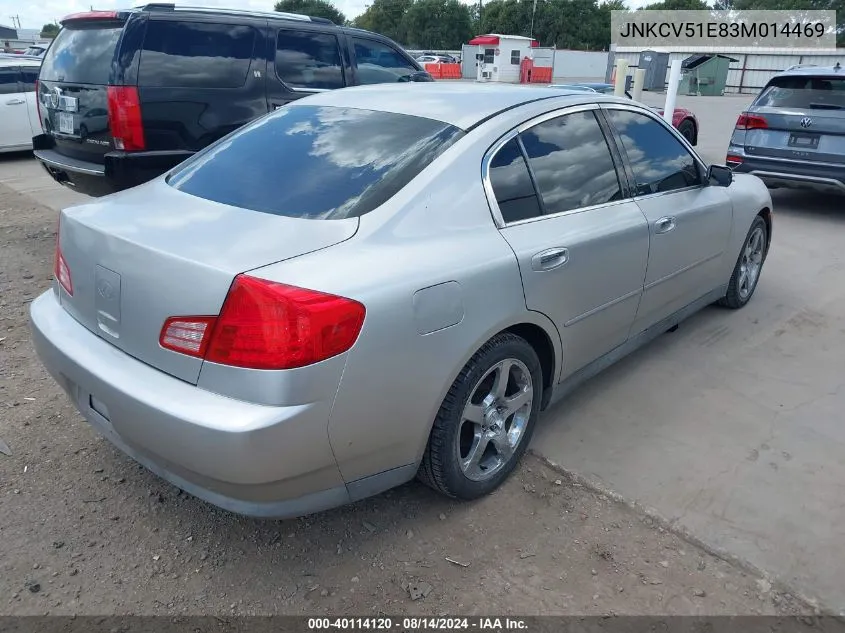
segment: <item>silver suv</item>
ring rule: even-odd
[[[774,76],[748,108],[739,117],[728,148],[726,163],[735,171],[756,174],[771,188],[783,187],[808,189],[845,194],[845,73],[838,62],[834,67],[796,66]]]

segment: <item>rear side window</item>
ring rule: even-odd
[[[275,62],[277,75],[281,81],[292,88],[331,89],[344,87],[344,78],[337,38],[332,34],[302,31],[280,30],[277,39]]]
[[[39,69],[35,68],[23,67],[21,73],[25,93],[26,92],[35,92],[35,84],[39,75]]]
[[[560,116],[532,127],[521,134],[523,145],[543,202],[545,214],[553,214],[580,208],[607,203],[621,198],[621,189],[614,163],[603,133],[592,111],[584,111]]]
[[[607,110],[607,116],[619,134],[633,171],[636,182],[636,195],[646,195],[654,193],[671,191],[702,184],[702,179],[696,162],[683,144],[662,125],[650,117],[640,113],[620,110]]]
[[[756,99],[753,105],[763,107],[777,107],[803,109],[818,109],[845,110],[845,78],[836,77],[796,75],[774,78]]]
[[[0,95],[11,94],[20,92],[19,83],[19,72],[17,69],[5,68],[0,68]]]
[[[381,205],[407,184],[464,133],[458,128],[426,118],[360,109],[298,105],[288,105],[244,127],[181,164],[168,179],[169,184],[180,191],[212,201],[276,215],[312,219],[338,219],[363,215]]]
[[[368,84],[387,83],[401,81],[409,81],[411,74],[420,71],[393,48],[383,43],[368,39],[352,37],[357,63],[357,76],[359,84]]]
[[[216,88],[236,88],[244,85],[254,51],[256,31],[249,26],[151,20],[147,26],[139,67],[139,85],[150,87]]]
[[[534,217],[541,215],[541,210],[535,190],[517,138],[513,138],[500,148],[491,161],[488,169],[490,181],[503,219],[506,223],[514,222]]]
[[[123,23],[109,22],[105,24],[99,22],[94,25],[68,25],[60,31],[46,55],[41,67],[40,76],[42,80],[69,83],[108,85],[117,43],[123,28]]]

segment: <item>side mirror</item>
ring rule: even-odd
[[[729,187],[733,180],[733,173],[731,169],[726,166],[713,164],[708,168],[707,175],[709,183],[716,186]]]

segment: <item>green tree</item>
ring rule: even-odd
[[[316,17],[326,18],[337,24],[342,25],[347,22],[345,15],[340,11],[330,2],[326,0],[279,0],[275,5],[275,10],[281,12],[296,13]]]
[[[710,8],[704,0],[664,0],[662,1],[647,5],[641,9],[648,10],[709,10]]]
[[[357,16],[353,22],[354,26],[382,34],[402,44],[407,43],[407,32],[405,28],[405,16],[413,3],[413,0],[374,0],[361,15]]]
[[[52,23],[48,23],[43,25],[40,35],[41,38],[54,38],[58,33],[60,29],[59,25]]]
[[[473,36],[469,7],[458,0],[416,0],[410,7],[403,18],[406,37],[405,44],[412,48],[437,49],[458,49]]]

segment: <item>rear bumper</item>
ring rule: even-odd
[[[144,183],[161,175],[191,156],[193,152],[183,151],[151,152],[110,152],[105,155],[103,164],[85,161],[67,156],[56,150],[53,138],[46,134],[42,134],[33,138],[34,154],[54,180],[81,193],[97,197],[121,191]]]
[[[747,155],[742,149],[731,145],[728,150],[728,155],[739,157],[743,161],[738,164],[729,164],[735,172],[748,173],[758,176],[769,188],[789,188],[815,190],[819,192],[845,194],[845,165],[840,166],[823,163],[804,162],[792,160],[760,157]]]
[[[78,324],[62,307],[52,289],[39,297],[31,304],[30,317],[34,344],[41,361],[89,423],[117,447],[161,477],[189,493],[227,510],[252,516],[280,518],[300,516],[350,502],[350,493],[343,481],[329,445],[327,430],[331,402],[281,407],[251,404],[206,391],[174,378],[132,358]]]

